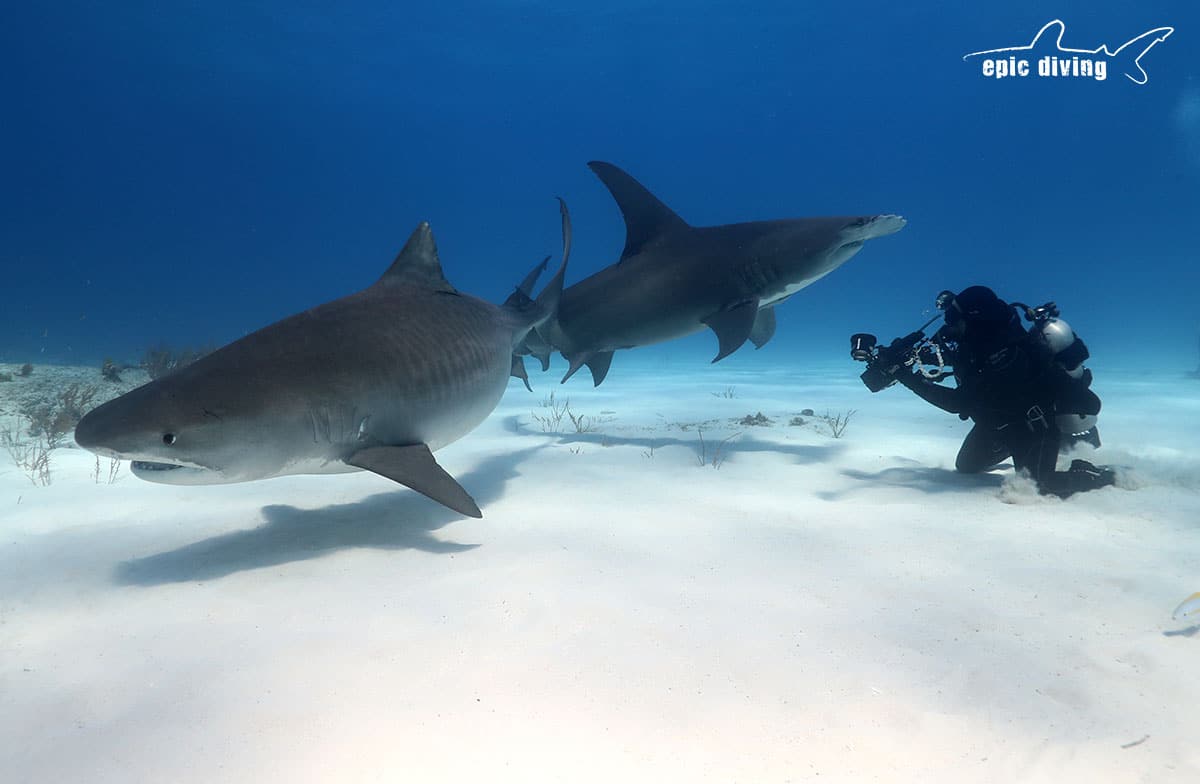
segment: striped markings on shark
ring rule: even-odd
[[[472,496],[434,460],[433,452],[467,434],[492,412],[513,375],[527,381],[515,348],[530,330],[552,314],[560,298],[570,246],[570,222],[565,203],[559,199],[564,241],[562,266],[535,301],[529,296],[546,260],[533,270],[500,307],[456,290],[445,278],[429,223],[420,223],[383,277],[368,288],[290,316],[231,343],[178,370],[101,405],[83,417],[75,431],[77,444],[99,455],[132,461],[131,471],[141,479],[168,484],[213,484],[250,481],[284,475],[367,470],[398,482],[462,514],[478,518],[482,515]]]

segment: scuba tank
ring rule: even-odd
[[[1090,387],[1091,373],[1083,364],[1090,354],[1085,344],[1074,332],[1068,323],[1059,317],[1060,312],[1055,302],[1049,302],[1033,309],[1022,303],[1012,303],[1022,310],[1026,319],[1032,323],[1029,332],[1050,349],[1055,361],[1069,377],[1080,382],[1086,387]],[[1094,429],[1098,421],[1095,415],[1076,413],[1063,413],[1056,417],[1057,428],[1066,436],[1083,436]]]

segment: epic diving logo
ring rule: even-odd
[[[1140,63],[1143,56],[1159,43],[1166,40],[1175,30],[1171,27],[1159,27],[1136,36],[1111,52],[1105,44],[1091,50],[1067,48],[1062,45],[1065,23],[1056,19],[1043,26],[1029,45],[986,50],[967,54],[962,59],[981,58],[981,74],[988,78],[1027,77],[1034,74],[1040,77],[1069,78],[1088,78],[1098,81],[1107,80],[1110,67],[1139,85],[1147,83],[1148,76]],[[1057,30],[1057,36],[1051,42],[1051,30]]]

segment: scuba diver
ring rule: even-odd
[[[946,323],[929,339],[922,332],[938,315],[915,332],[884,347],[876,347],[874,335],[853,335],[851,357],[869,363],[861,378],[874,393],[896,381],[937,407],[975,422],[956,456],[956,470],[968,473],[984,472],[1010,456],[1017,471],[1028,471],[1042,493],[1065,498],[1075,493],[1115,484],[1115,471],[1076,458],[1067,471],[1055,470],[1060,449],[1080,441],[1100,446],[1095,420],[1102,404],[1090,387],[1092,375],[1082,364],[1089,354],[1084,344],[1061,318],[1053,302],[1034,309],[1020,303],[1007,304],[988,287],[974,285],[957,294],[944,290],[936,301]],[[952,373],[957,387],[942,386],[939,382]],[[1027,331],[1021,323],[1018,307],[1033,324]],[[925,365],[936,362],[932,372]]]

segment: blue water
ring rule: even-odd
[[[154,342],[220,344],[298,310],[358,289],[374,281],[420,219],[432,222],[448,278],[462,290],[499,302],[534,262],[559,248],[555,194],[566,197],[573,211],[576,243],[568,284],[617,260],[625,236],[617,208],[584,163],[601,158],[625,167],[694,225],[822,214],[902,213],[911,223],[902,233],[870,242],[858,257],[781,308],[779,336],[759,353],[745,348],[726,363],[776,363],[844,358],[848,333],[866,329],[887,337],[916,327],[938,290],[985,282],[1012,300],[1057,300],[1102,365],[1190,370],[1196,365],[1200,192],[1199,7],[1185,2],[1148,2],[1117,9],[1092,3],[916,4],[866,2],[819,8],[789,2],[430,3],[209,3],[20,4],[0,27],[0,61],[4,74],[0,208],[0,362],[98,363],[105,356],[132,360]],[[1114,71],[1107,79],[987,79],[964,53],[1025,43],[1056,15],[1066,23],[1065,46],[1114,46],[1156,26],[1173,25],[1176,33],[1144,56],[1148,82],[1138,86]],[[705,333],[665,349],[712,356],[716,341]]]

